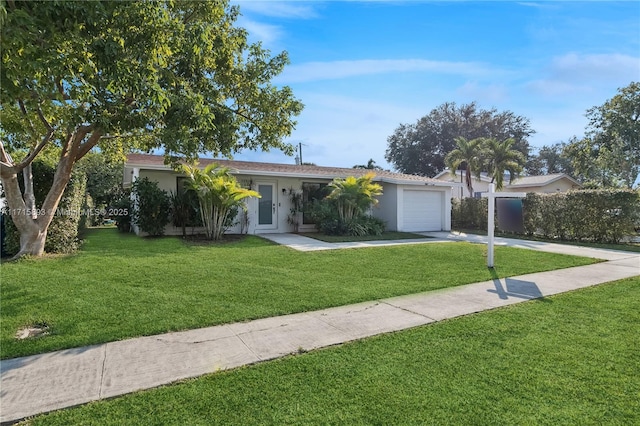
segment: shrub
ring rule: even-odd
[[[386,226],[383,220],[366,215],[360,215],[347,220],[341,218],[335,206],[335,201],[328,199],[315,201],[308,206],[308,210],[304,213],[308,213],[319,231],[326,235],[335,235],[339,236],[344,235],[356,236],[373,235],[380,235],[385,231]]]
[[[151,236],[160,236],[164,234],[165,226],[170,222],[170,200],[167,192],[159,188],[157,182],[151,181],[147,177],[137,180],[133,183],[132,188],[136,202],[135,201],[131,219],[132,223],[139,227],[141,231],[145,232]]]
[[[602,189],[598,190],[585,190],[548,194],[528,193],[523,202],[523,211],[524,233],[528,235],[540,235],[547,238],[571,241],[585,241],[605,243],[619,243],[625,236],[634,234],[640,209],[640,194],[636,191],[620,189]],[[452,223],[454,228],[486,230],[487,220],[487,201],[469,198],[452,201]]]
[[[456,199],[452,199],[452,226],[457,229],[464,229],[487,230],[487,218],[488,206],[486,198],[464,198],[460,200]]]
[[[115,222],[117,227],[120,232],[130,232],[131,226],[131,215],[132,211],[131,194],[130,189],[122,192],[119,198],[115,199],[109,207],[108,210],[113,213],[112,217]]]
[[[186,188],[195,193],[199,201],[200,213],[207,237],[213,240],[219,240],[233,223],[238,213],[238,208],[246,209],[245,199],[249,197],[261,197],[258,192],[242,187],[235,177],[231,174],[230,169],[225,167],[219,167],[216,163],[211,163],[201,170],[196,165],[183,165],[178,169],[187,175],[189,179],[185,181]]]

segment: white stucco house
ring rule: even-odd
[[[261,195],[261,199],[249,198],[247,204],[248,225],[246,229],[249,234],[293,232],[293,227],[286,221],[290,210],[290,199],[288,194],[291,189],[302,192],[304,199],[309,199],[314,193],[337,177],[360,176],[372,170],[288,164],[281,164],[213,159],[200,159],[199,166],[203,167],[213,162],[229,168],[243,186],[258,191]],[[372,215],[386,222],[387,230],[413,232],[451,230],[451,206],[452,188],[460,184],[418,176],[376,170],[374,181],[383,186],[383,194],[378,198],[379,202],[372,210]],[[125,164],[123,182],[126,188],[136,179],[146,177],[157,182],[161,189],[175,192],[185,176],[165,165],[163,156],[143,154],[130,154]],[[301,218],[299,232],[315,231],[314,225]],[[168,225],[165,233],[169,235],[182,233],[180,229]],[[237,225],[228,232],[239,233],[241,225]]]
[[[552,174],[539,176],[522,176],[509,183],[509,176],[505,177],[502,191],[507,192],[523,192],[548,193],[565,192],[574,189],[582,189],[582,185],[568,175],[563,173]],[[435,176],[434,179],[452,183],[457,182],[460,186],[453,190],[452,196],[458,199],[469,196],[468,191],[464,182],[464,172],[457,169],[455,177],[451,174],[450,170],[446,169]],[[479,197],[488,191],[492,178],[485,173],[482,173],[479,179],[474,175],[472,177],[474,193],[473,197]]]

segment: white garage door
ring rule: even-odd
[[[442,192],[411,190],[404,190],[403,197],[403,231],[409,232],[430,231],[438,231],[442,230]]]

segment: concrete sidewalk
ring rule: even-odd
[[[472,284],[425,293],[403,296],[317,311],[140,338],[1,361],[0,422],[8,422],[41,413],[120,395],[218,371],[280,357],[296,352],[324,347],[387,332],[401,330],[449,318],[495,308],[633,276],[640,275],[640,254],[576,247],[580,255],[602,258],[609,261],[591,265]],[[557,250],[557,245],[535,244],[525,248],[550,251]],[[441,240],[453,240],[463,237],[449,234],[432,235]],[[501,242],[501,244],[531,244],[518,240]]]

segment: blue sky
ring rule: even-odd
[[[536,133],[530,140],[531,147],[539,147],[581,136],[587,123],[584,113],[589,108],[601,104],[616,94],[617,89],[640,79],[640,2],[506,2],[338,1],[326,2],[304,1],[240,1],[232,2],[240,6],[242,15],[237,24],[249,30],[251,41],[260,41],[274,53],[287,50],[291,63],[274,81],[277,85],[288,85],[305,106],[289,142],[302,143],[303,160],[321,165],[347,167],[366,163],[370,157],[386,169],[391,167],[384,159],[388,136],[402,123],[414,123],[444,102],[468,103],[475,100],[482,109],[508,110],[528,118]],[[235,159],[289,163],[295,160],[276,150],[269,153],[251,152],[236,154]]]

